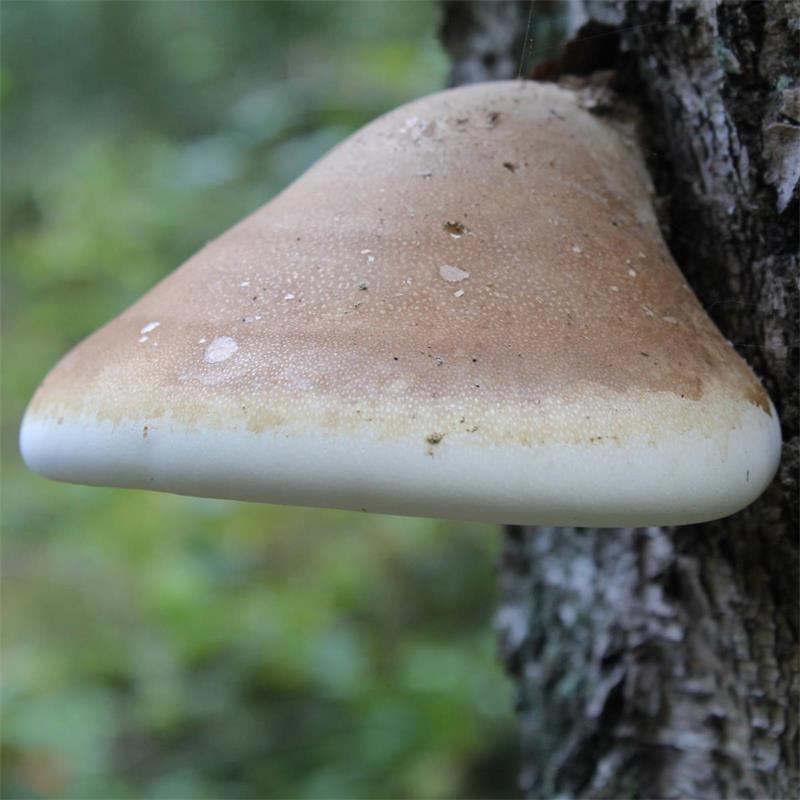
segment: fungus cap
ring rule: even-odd
[[[780,449],[779,422],[763,387],[709,319],[671,258],[657,228],[644,161],[631,135],[582,109],[576,94],[553,85],[499,81],[439,92],[384,115],[339,145],[276,198],[204,248],[122,314],[76,347],[49,374],[29,405],[21,431],[21,451],[30,468],[52,478],[82,483],[152,489],[182,494],[495,522],[603,526],[691,523],[728,515],[749,503],[763,491],[776,470]]]

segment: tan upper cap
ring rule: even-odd
[[[30,404],[21,434],[23,456],[33,469],[58,479],[224,497],[504,522],[597,525],[683,523],[725,515],[753,501],[775,473],[780,446],[779,422],[761,385],[708,318],[668,253],[653,214],[650,184],[635,141],[580,107],[575,93],[548,84],[497,82],[440,92],[391,112],[352,135],[271,202],[211,243],[121,315],[80,344],[50,373]]]

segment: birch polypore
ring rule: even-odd
[[[680,524],[727,516],[761,494],[776,470],[781,437],[774,408],[757,379],[711,322],[673,261],[659,233],[643,158],[632,136],[581,108],[576,94],[549,84],[498,82],[444,91],[392,111],[351,136],[272,201],[211,243],[122,314],[79,345],[49,374],[31,402],[20,433],[23,456],[32,469],[52,478],[91,484],[144,488],[193,495],[498,522],[601,526]]]

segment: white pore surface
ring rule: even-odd
[[[331,433],[314,434],[276,429],[257,434],[246,430],[192,430],[161,420],[144,431],[143,423],[98,423],[95,418],[58,423],[53,418],[26,417],[21,432],[21,450],[28,467],[50,478],[94,485],[121,486],[191,495],[305,506],[329,507],[382,513],[514,524],[546,524],[604,527],[689,524],[726,516],[750,504],[766,487],[777,469],[781,441],[778,419],[749,404],[736,428],[709,436],[694,432],[678,434],[659,442],[632,439],[619,443],[515,445],[495,448],[447,438],[425,450],[418,443]]]

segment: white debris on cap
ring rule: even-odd
[[[445,280],[449,282],[459,282],[469,278],[470,273],[456,266],[445,264],[439,267],[439,275]]]

